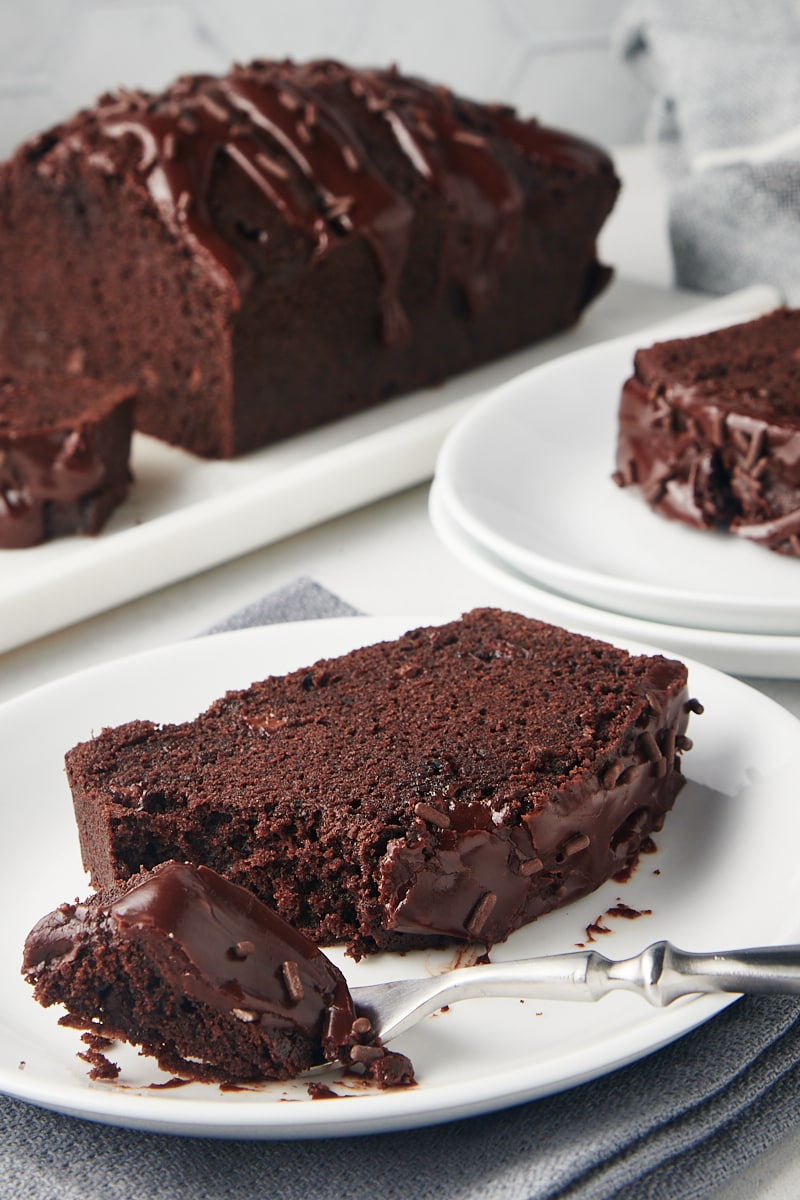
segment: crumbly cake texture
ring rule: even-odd
[[[200,455],[228,457],[297,433],[402,392],[425,386],[569,327],[611,276],[595,257],[595,238],[620,187],[609,158],[593,145],[519,117],[508,107],[476,104],[394,70],[354,70],[330,60],[303,64],[262,61],[234,68],[226,77],[186,76],[158,95],[119,90],[24,145],[0,170],[0,352],[25,366],[75,370],[137,384],[137,427]]]
[[[635,354],[635,373],[624,385],[620,405],[616,481],[620,486],[637,485],[647,503],[661,515],[706,530],[726,530],[781,554],[800,557],[800,311],[782,308],[758,319],[701,336],[659,343]]]
[[[84,378],[21,370],[0,365],[0,549],[24,548],[67,534],[96,534],[127,493],[131,477],[129,463],[135,394],[133,387]]]
[[[388,1052],[375,1041],[368,1021],[356,1014],[344,976],[318,948],[253,896],[209,869],[170,861],[81,902],[65,904],[39,921],[26,939],[22,970],[42,1005],[62,1004],[67,1008],[66,1024],[88,1030],[94,1077],[113,1077],[117,1071],[98,1049],[118,1039],[128,1040],[156,1059],[162,1068],[187,1080],[230,1083],[292,1078],[309,1067],[336,1060],[371,1074],[380,1087],[413,1083],[413,1070],[404,1056]]]
[[[683,782],[680,761],[690,709],[685,666],[659,656],[631,656],[615,647],[512,613],[484,608],[443,626],[429,627],[227,694],[190,723],[158,726],[143,719],[104,731],[65,756],[85,866],[99,888],[170,857],[204,863],[253,891],[318,944],[347,940],[351,954],[445,944],[454,937],[490,946],[518,927],[589,892],[633,863],[652,832],[659,829]]]

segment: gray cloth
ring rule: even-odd
[[[644,76],[654,98],[649,131],[664,153],[664,163],[674,175],[670,207],[670,233],[677,283],[683,287],[723,294],[756,282],[778,286],[790,303],[800,304],[800,70],[800,4],[795,0],[635,0],[626,7],[619,32],[622,51],[628,62]]]
[[[800,1122],[800,1001],[783,998],[750,998],[738,1001],[700,1029],[639,1062],[561,1094],[485,1116],[409,1132],[301,1142],[254,1142],[172,1137],[97,1125],[40,1110],[0,1096],[0,1200],[129,1200],[130,1196],[159,1200],[363,1200],[535,1200],[558,1197],[568,1200],[689,1200],[707,1196],[758,1153]],[[357,611],[310,580],[299,580],[242,611],[262,623]],[[240,628],[246,623],[241,612],[221,626]]]
[[[358,610],[311,579],[300,577],[226,616],[206,629],[203,633],[210,634],[286,622],[358,615]]]

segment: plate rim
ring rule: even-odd
[[[594,606],[546,587],[529,579],[481,545],[459,526],[457,517],[447,508],[447,500],[435,480],[429,492],[429,513],[433,527],[442,544],[464,565],[495,585],[503,588],[519,602],[559,609],[558,616],[547,615],[541,618],[601,637],[627,639],[645,644],[666,646],[670,651],[693,658],[706,656],[707,665],[725,673],[781,679],[796,679],[800,670],[800,635],[749,633],[670,624]]]

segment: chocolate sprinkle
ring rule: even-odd
[[[354,150],[347,144],[342,145],[342,157],[349,170],[354,173],[358,172],[361,168],[361,164]]]
[[[350,1059],[354,1062],[367,1064],[383,1056],[385,1052],[381,1046],[356,1044],[350,1050]]]
[[[588,835],[584,833],[577,833],[565,843],[561,851],[567,859],[587,848],[590,844],[590,839]]]
[[[638,745],[649,761],[657,762],[662,758],[662,754],[655,737],[652,731],[646,730],[640,736],[638,740]]]
[[[478,938],[488,922],[497,902],[497,893],[489,891],[479,900],[465,926],[466,930],[471,937]]]
[[[453,135],[453,140],[460,143],[476,147],[486,147],[486,139],[482,136],[466,130],[457,130]]]
[[[282,965],[282,972],[289,996],[295,1003],[299,1003],[304,997],[305,993],[297,962],[290,960],[285,960]]]
[[[297,112],[300,108],[300,103],[289,93],[283,90],[280,90],[277,95],[278,102],[286,109],[291,112]]]
[[[248,940],[243,940],[236,943],[232,946],[228,952],[231,958],[239,961],[243,961],[254,952],[255,948],[254,943]]]
[[[663,751],[664,759],[670,763],[674,760],[676,749],[676,732],[674,728],[670,727],[663,732]]]
[[[415,806],[414,811],[416,815],[432,824],[436,825],[442,828],[450,828],[451,822],[449,816],[433,806],[424,802],[418,802]]]
[[[248,1009],[237,1007],[231,1009],[232,1015],[244,1023],[253,1024],[258,1021],[258,1015],[255,1011]]]
[[[373,1033],[373,1027],[371,1022],[366,1016],[359,1016],[352,1022],[351,1032],[354,1037],[359,1038],[370,1037]]]
[[[711,433],[712,442],[717,446],[721,446],[725,443],[727,427],[726,422],[726,414],[722,413],[718,408],[712,408],[710,412],[710,416],[712,428]]]
[[[215,119],[221,122],[227,122],[229,118],[229,113],[227,109],[223,104],[207,93],[201,93],[197,98],[197,103],[211,116]]]
[[[269,174],[277,178],[285,181],[289,179],[289,173],[286,168],[265,152],[261,151],[255,155],[255,162]]]
[[[603,787],[608,789],[612,788],[617,784],[625,769],[625,765],[621,760],[617,760],[608,766],[602,775],[601,782]]]
[[[761,426],[753,431],[749,444],[745,460],[743,464],[745,471],[752,472],[759,461],[767,461],[760,459],[765,448],[767,439],[765,426]]]

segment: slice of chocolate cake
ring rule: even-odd
[[[659,514],[699,528],[726,530],[782,554],[800,557],[800,310],[780,309],[759,319],[700,336],[663,342],[636,352],[634,376],[625,383],[620,404],[616,481],[622,486],[638,485],[647,503]]]
[[[425,628],[228,694],[190,723],[158,726],[144,720],[109,729],[70,750],[66,759],[84,862],[96,886],[105,887],[169,857],[202,862],[254,891],[318,944],[347,939],[352,953],[435,945],[453,937],[490,945],[531,920],[590,891],[634,861],[650,833],[660,827],[683,782],[680,761],[689,711],[686,667],[663,657],[635,656],[603,643],[512,613],[487,608],[440,627]]]
[[[113,509],[126,497],[130,481],[129,461],[134,403],[134,388],[73,376],[23,371],[6,366],[0,367],[0,549],[22,548],[67,534],[97,534]]]
[[[302,431],[518,349],[571,326],[611,276],[596,258],[595,240],[620,188],[608,155],[584,141],[521,118],[509,107],[474,103],[393,70],[355,70],[330,60],[305,64],[259,61],[221,77],[185,76],[157,95],[121,89],[26,144],[0,170],[0,353],[25,366],[56,369],[78,360],[88,374],[136,383],[138,428],[204,456],[231,456]]]
[[[27,938],[22,968],[41,1005],[64,1004],[68,1022],[102,1039],[126,1039],[157,1059],[163,1069],[191,1080],[235,1082],[291,1078],[314,1064],[349,1057],[355,1013],[344,977],[323,953],[249,893],[205,868],[171,861],[80,903],[65,904],[39,921]]]

